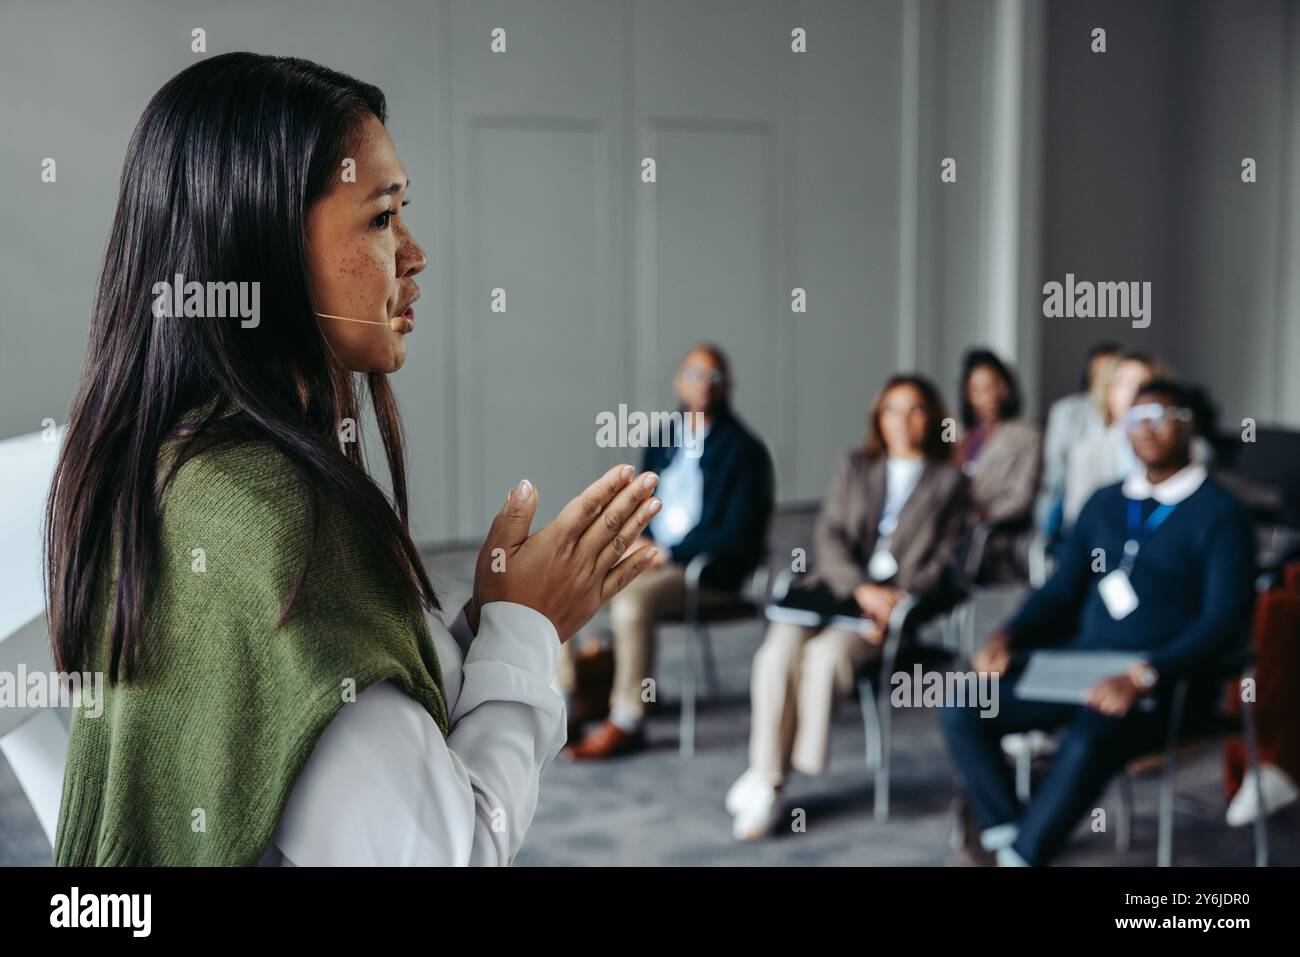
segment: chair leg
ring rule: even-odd
[[[973,656],[973,651],[970,647],[973,642],[972,630],[970,624],[972,617],[970,613],[970,602],[966,602],[954,608],[951,613],[949,626],[952,631],[952,637],[960,660],[969,662]]]
[[[1186,680],[1178,682],[1174,692],[1160,785],[1159,808],[1159,827],[1157,867],[1170,867],[1172,862],[1173,829],[1174,821],[1174,795],[1177,745],[1187,687]]]
[[[1133,802],[1132,780],[1127,771],[1121,771],[1116,780],[1116,820],[1115,824],[1116,850],[1122,853],[1127,853],[1131,846]]]
[[[1256,803],[1259,810],[1253,826],[1255,853],[1255,867],[1267,867],[1269,855],[1267,831],[1267,810],[1264,804],[1262,789],[1261,768],[1258,750],[1253,709],[1253,702],[1241,701],[1248,768],[1253,770]]]
[[[696,715],[696,635],[694,626],[687,626],[686,631],[686,646],[684,658],[683,691],[679,731],[679,754],[683,759],[693,759],[695,747]]]
[[[1031,785],[1032,757],[1029,738],[1026,733],[1023,749],[1016,756],[1015,778],[1017,799],[1023,804],[1028,804],[1031,797]]]
[[[963,659],[968,662],[972,661],[978,649],[977,644],[977,627],[979,623],[977,618],[975,601],[971,600],[962,606],[961,631],[961,639],[963,651]]]
[[[954,798],[950,808],[949,849],[954,853],[959,852],[967,845],[969,825],[965,808],[965,797],[957,794]]]
[[[874,803],[874,817],[879,822],[887,821],[889,813],[889,798],[891,751],[891,722],[892,716],[889,696],[883,692],[877,696],[877,716],[880,740],[879,758],[875,774]]]
[[[717,668],[709,632],[706,626],[700,624],[698,633],[702,656],[706,689],[711,699],[715,701],[721,696],[721,691]]]
[[[888,819],[889,807],[890,772],[892,748],[891,734],[892,716],[892,706],[888,689],[907,625],[905,615],[899,622],[892,620],[901,617],[896,607],[882,650],[878,669],[875,673],[880,684],[875,700],[879,728],[880,754],[875,774],[874,801],[874,818],[882,823]],[[914,606],[914,602],[909,598],[905,604]]]
[[[880,729],[872,681],[865,677],[859,679],[857,684],[860,705],[864,726],[866,768],[868,772],[873,772],[879,767],[881,751]]]

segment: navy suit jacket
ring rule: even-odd
[[[700,522],[668,553],[672,563],[686,565],[698,554],[708,552],[715,558],[700,580],[703,586],[721,590],[736,590],[750,572],[765,560],[767,532],[774,503],[775,481],[771,458],[763,442],[753,435],[729,408],[717,412],[704,442],[700,463],[703,479],[703,498]],[[677,454],[684,454],[674,426],[667,445],[646,447],[642,468],[661,473]]]

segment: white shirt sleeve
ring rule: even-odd
[[[536,809],[540,774],[565,743],[565,705],[551,685],[561,648],[557,633],[547,617],[521,604],[494,601],[481,608],[479,630],[463,662],[453,635],[435,618],[429,621],[444,674],[450,729],[446,739],[423,707],[388,681],[367,688],[330,723],[294,786],[264,862],[308,866],[355,865],[507,865],[514,859]]]

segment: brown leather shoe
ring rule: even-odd
[[[613,657],[607,643],[601,643],[599,639],[588,634],[575,639],[575,653],[573,663],[574,686],[570,696],[569,709],[570,719],[580,723],[597,721],[608,717],[610,695],[613,682]]]
[[[572,760],[596,760],[634,753],[645,748],[644,732],[640,728],[635,732],[629,733],[611,722],[605,721],[575,744],[564,749],[563,755]]]
[[[584,725],[583,721],[573,719],[571,714],[566,724],[566,746],[570,746],[580,741],[583,736],[582,732]]]

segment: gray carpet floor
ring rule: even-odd
[[[695,758],[685,761],[678,754],[676,694],[681,685],[684,643],[679,628],[661,629],[657,670],[662,705],[648,722],[649,749],[637,755],[599,763],[574,764],[559,758],[543,775],[539,808],[517,863],[525,866],[582,865],[941,865],[950,862],[952,778],[934,711],[901,710],[896,714],[891,815],[886,823],[875,822],[871,812],[872,786],[864,767],[862,726],[855,702],[845,702],[836,720],[829,772],[816,779],[795,777],[785,791],[782,824],[771,839],[747,845],[734,842],[722,800],[728,785],[744,770],[749,723],[748,684],[750,661],[763,636],[759,621],[714,627],[712,636],[721,682],[720,696],[701,706]],[[1252,862],[1251,831],[1230,829],[1224,822],[1220,748],[1208,747],[1179,764],[1180,813],[1176,817],[1174,864],[1226,867]],[[1122,866],[1155,864],[1157,779],[1145,776],[1136,780],[1133,846],[1124,855],[1115,850],[1113,824],[1100,834],[1081,824],[1059,865]],[[0,758],[0,865],[48,865],[51,852],[8,766]],[[445,608],[457,609],[469,594],[474,554],[473,549],[443,549],[426,556]],[[1271,818],[1273,864],[1300,866],[1300,810],[1294,807]],[[775,522],[773,555],[809,541],[810,512],[792,509]],[[1113,793],[1102,800],[1109,823],[1115,819]]]

